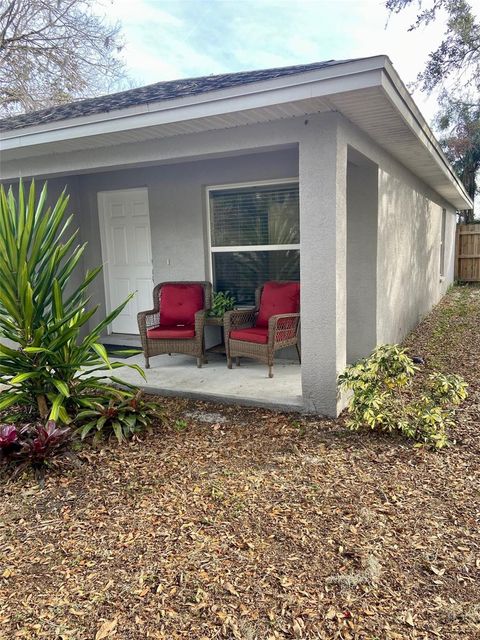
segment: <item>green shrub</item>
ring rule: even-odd
[[[447,375],[436,372],[429,375],[421,391],[411,386],[418,368],[404,349],[397,345],[383,345],[376,348],[371,356],[347,367],[339,378],[339,385],[342,390],[353,391],[348,408],[350,416],[347,426],[355,431],[363,426],[389,432],[399,432],[419,443],[438,449],[448,445],[447,428],[453,424],[453,407],[461,403],[467,396],[467,385],[461,377],[453,374]]]
[[[180,432],[186,430],[188,426],[188,424],[186,420],[181,418],[177,418],[179,419],[176,419],[173,425],[173,426],[175,430]]]
[[[226,312],[234,309],[236,301],[234,296],[233,296],[227,291],[225,292],[217,292],[213,294],[213,297],[211,309],[209,311],[209,316],[214,317],[222,317]]]
[[[77,431],[83,441],[89,434],[94,433],[94,443],[98,442],[102,438],[114,434],[120,443],[138,433],[150,429],[151,423],[154,418],[161,418],[158,406],[153,403],[143,400],[141,391],[134,392],[117,389],[97,397],[84,398],[79,401],[85,408],[78,413],[76,417],[79,423],[83,423]]]
[[[20,180],[17,202],[10,188],[8,195],[0,185],[0,334],[15,343],[13,347],[0,341],[0,382],[8,387],[0,396],[0,412],[14,406],[21,411],[31,408],[34,419],[58,421],[69,424],[76,410],[76,399],[84,395],[111,389],[107,379],[117,382],[111,375],[114,369],[126,365],[119,362],[110,362],[104,347],[99,341],[103,329],[116,318],[128,302],[129,298],[102,321],[88,334],[81,338],[81,333],[97,308],[87,309],[89,300],[86,291],[100,271],[101,267],[88,271],[76,289],[72,283],[72,277],[79,264],[86,245],[75,245],[77,233],[67,233],[73,217],[65,215],[69,199],[64,191],[52,208],[46,208],[47,190],[46,182],[37,200],[35,185],[33,181],[27,195]],[[143,371],[135,365],[128,365],[136,368],[143,376]]]

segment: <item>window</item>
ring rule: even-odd
[[[444,277],[445,273],[445,247],[446,225],[446,211],[445,207],[442,211],[441,230],[440,253],[440,277]]]
[[[212,188],[208,190],[209,202],[212,272],[214,287],[216,291],[228,291],[234,295],[238,305],[253,305],[256,287],[269,280],[299,280],[299,259],[300,241],[299,218],[299,194],[298,183],[290,182],[282,183],[248,185],[236,188]]]

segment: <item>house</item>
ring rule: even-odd
[[[251,303],[255,286],[266,279],[301,279],[302,354],[301,375],[302,403],[306,410],[336,416],[345,402],[338,394],[335,379],[346,363],[368,354],[376,344],[400,341],[440,299],[453,280],[455,211],[472,206],[467,194],[445,157],[439,145],[387,56],[376,57],[319,63],[166,82],[1,120],[0,179],[6,183],[22,178],[49,178],[51,195],[68,185],[82,240],[88,241],[85,268],[105,262],[105,280],[98,279],[93,293],[104,311],[116,305],[133,289],[139,294],[110,330],[123,334],[136,334],[136,310],[150,308],[152,284],[159,281],[212,279],[215,288],[232,290],[241,304]]]

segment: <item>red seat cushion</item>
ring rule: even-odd
[[[151,339],[189,339],[195,337],[195,326],[190,324],[191,325],[177,326],[173,325],[169,326],[158,326],[147,330],[147,337]]]
[[[172,284],[163,285],[160,292],[160,325],[172,326],[177,325],[192,325],[195,321],[195,313],[204,308],[204,299],[203,286],[199,284]]]
[[[230,339],[237,340],[262,344],[267,344],[268,340],[268,328],[251,327],[253,328],[249,328],[233,330],[230,333]]]
[[[259,311],[256,323],[256,327],[268,327],[269,318],[274,315],[299,312],[300,298],[300,284],[296,282],[283,283],[271,281],[266,283],[263,288],[260,303]]]

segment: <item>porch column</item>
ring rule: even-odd
[[[344,368],[346,361],[346,188],[347,146],[341,135],[337,114],[327,113],[310,119],[305,126],[305,135],[299,143],[300,220],[301,254],[301,299],[302,387],[304,407],[308,411],[336,417],[343,407],[336,386],[338,373]]]

